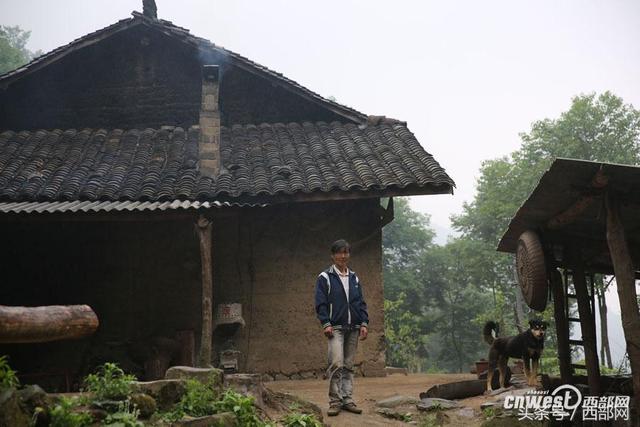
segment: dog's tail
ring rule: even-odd
[[[492,331],[495,331],[497,338],[498,330],[498,324],[493,321],[489,321],[485,323],[483,330],[483,335],[485,342],[486,342],[490,345],[492,345],[495,339],[493,335],[492,336]]]

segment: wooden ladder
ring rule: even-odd
[[[575,293],[569,293],[569,280],[571,280],[571,284],[573,284],[573,272],[568,269],[564,269],[564,277],[563,284],[564,282],[565,308],[565,318],[570,322],[581,324],[581,321],[579,317],[571,317],[569,314],[570,300],[578,299]],[[589,274],[587,277],[589,285],[590,297],[591,312],[595,314],[595,304],[594,281],[593,274]],[[583,356],[584,354],[584,342],[582,338],[580,339],[569,339],[569,345],[576,347],[576,346],[583,347]],[[586,371],[586,364],[579,364],[571,363],[571,367],[574,369],[581,369]],[[577,312],[576,316],[580,316]],[[569,351],[572,351],[571,347]]]

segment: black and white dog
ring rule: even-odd
[[[530,328],[523,332],[515,336],[509,337],[497,337],[498,329],[498,324],[490,320],[486,323],[483,329],[484,340],[491,346],[489,352],[489,365],[487,375],[487,392],[492,390],[492,381],[494,372],[497,366],[500,375],[499,379],[500,387],[504,389],[508,361],[509,357],[522,359],[524,363],[524,369],[528,385],[533,386],[537,385],[537,378],[539,362],[544,346],[544,338],[548,324],[546,321],[535,319],[529,322]],[[492,331],[495,331],[496,337],[494,338]]]

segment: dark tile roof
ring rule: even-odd
[[[430,154],[426,153],[405,125],[391,121],[386,124],[370,126],[336,123],[238,125],[221,130],[221,150],[224,169],[215,181],[198,173],[198,143],[200,131],[197,127],[187,129],[168,127],[157,130],[67,130],[6,132],[0,133],[0,201],[67,201],[71,200],[102,201],[231,200],[238,201],[272,197],[276,195],[293,195],[347,191],[363,192],[401,190],[408,194],[450,193],[454,183]]]
[[[255,62],[239,54],[217,45],[205,39],[192,35],[189,30],[175,25],[170,21],[149,18],[138,12],[132,12],[133,18],[124,19],[102,29],[90,33],[52,51],[38,57],[21,67],[0,75],[0,85],[9,84],[27,74],[58,60],[76,50],[83,48],[106,38],[113,34],[139,25],[143,25],[161,32],[175,39],[204,51],[212,51],[223,55],[229,63],[269,79],[275,84],[281,85],[318,104],[356,122],[363,122],[367,119],[366,115],[354,109],[325,98],[281,74]]]

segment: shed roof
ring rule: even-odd
[[[606,239],[606,211],[604,207],[604,195],[609,193],[621,203],[621,220],[626,231],[632,253],[637,252],[640,242],[640,167],[636,166],[568,159],[557,159],[541,178],[537,186],[513,217],[497,248],[497,251],[515,253],[519,236],[525,231],[530,229],[538,231],[548,243],[570,242],[581,245],[587,264],[595,271],[606,272],[612,270]],[[594,177],[599,173],[606,181],[606,185],[600,186],[594,185]],[[558,219],[569,214],[573,220],[558,224]]]
[[[373,126],[320,122],[283,124],[241,125],[221,128],[222,171],[216,179],[201,176],[198,170],[198,143],[200,131],[197,125],[189,129],[166,127],[161,129],[107,130],[100,129],[4,132],[0,136],[0,201],[9,202],[109,201],[171,201],[175,200],[224,201],[255,203],[273,201],[276,197],[298,201],[325,196],[379,196],[450,193],[455,184],[432,156],[425,151],[404,124],[398,122]]]

